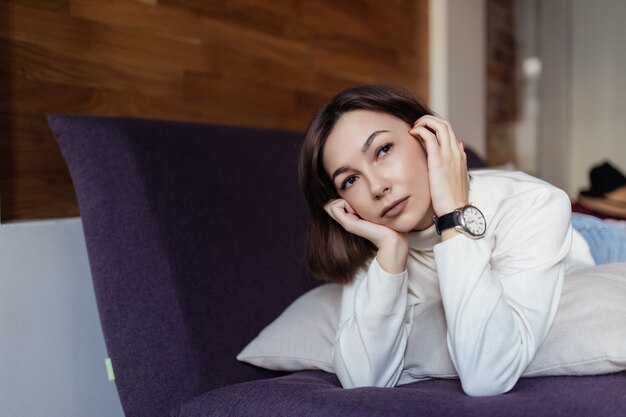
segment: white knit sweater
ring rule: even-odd
[[[580,266],[594,265],[587,243],[571,226],[571,203],[565,192],[541,180],[520,172],[488,170],[471,171],[469,201],[483,212],[487,223],[486,237],[475,241],[460,235],[443,242],[433,226],[426,230],[409,234],[410,246],[406,269],[400,274],[390,274],[383,270],[375,258],[347,285],[343,287],[340,323],[333,350],[333,363],[338,377],[345,388],[364,386],[390,387],[401,383],[406,348],[413,306],[427,299],[442,299],[448,328],[447,339],[449,351],[465,392],[470,395],[494,395],[509,391],[515,384],[545,338],[559,303],[564,273]]]

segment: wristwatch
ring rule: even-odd
[[[442,216],[441,217],[433,216],[433,221],[435,225],[437,233],[440,235],[445,230],[453,227],[462,234],[472,239],[479,239],[485,236],[486,228],[486,221],[481,211],[476,207],[472,205],[466,205]]]

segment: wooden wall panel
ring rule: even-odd
[[[404,86],[423,99],[428,99],[428,0],[242,0],[220,1],[190,0],[6,0],[0,2],[0,205],[1,221],[72,216],[78,215],[72,184],[64,162],[46,123],[45,114],[118,115],[207,122],[303,131],[317,108],[341,89],[363,83],[386,82]]]

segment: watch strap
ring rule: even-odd
[[[454,210],[454,211],[446,214],[440,217],[433,216],[433,221],[435,224],[437,234],[441,235],[442,232],[450,228],[454,228],[457,224],[457,220],[458,210]]]

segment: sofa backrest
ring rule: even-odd
[[[168,415],[170,409],[195,395],[216,387],[277,374],[236,361],[235,355],[298,296],[320,283],[309,275],[304,260],[304,240],[308,211],[297,180],[297,158],[302,138],[301,133],[179,122],[124,118],[63,116],[49,116],[49,123],[67,163],[74,184],[84,230],[95,293],[107,349],[115,371],[117,388],[126,415],[135,417]]]

